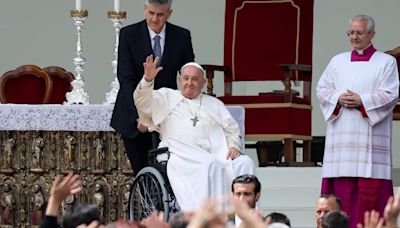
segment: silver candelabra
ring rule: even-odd
[[[109,17],[112,22],[112,26],[113,24],[115,34],[114,51],[114,59],[110,62],[112,63],[114,80],[111,83],[111,89],[110,91],[106,93],[106,101],[102,103],[104,104],[114,104],[116,100],[117,94],[119,90],[120,86],[117,77],[118,56],[119,36],[120,30],[122,26],[122,22],[126,19],[126,12],[122,12],[108,11],[108,19]]]
[[[82,28],[86,19],[88,15],[88,10],[71,10],[71,17],[73,18],[77,31],[76,55],[76,57],[72,59],[75,66],[74,70],[75,70],[76,74],[76,78],[71,82],[73,88],[72,91],[66,94],[66,102],[63,104],[89,104],[89,98],[88,94],[84,90],[85,83],[83,79],[84,65],[86,63],[86,59],[82,56],[83,48],[82,49],[81,34]]]

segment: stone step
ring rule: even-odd
[[[271,187],[273,188],[280,187],[299,187],[303,186],[310,187],[320,187],[321,181],[321,167],[264,167],[256,169],[256,174],[262,184],[262,187],[267,189]]]
[[[256,169],[256,174],[262,184],[261,197],[258,205],[265,215],[266,215],[272,212],[279,212],[288,216],[291,222],[292,227],[300,227],[302,228],[315,227],[314,209],[316,200],[320,192],[321,178],[321,168],[317,167],[303,167],[299,168],[285,167],[265,167]]]
[[[269,210],[273,209],[275,210],[281,208],[302,208],[313,207],[320,193],[320,188],[298,187],[292,187],[290,188],[286,188],[264,189],[261,191],[261,195],[260,202],[263,209],[265,208]]]

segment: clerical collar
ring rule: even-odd
[[[186,99],[196,103],[197,103],[198,101],[199,103],[202,98],[202,93],[200,93],[197,97],[193,98],[186,98],[185,96]]]
[[[354,49],[351,53],[351,61],[369,61],[372,56],[376,50],[372,44],[370,44],[366,49],[362,50],[356,50]]]

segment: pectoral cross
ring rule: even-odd
[[[195,118],[189,119],[192,120],[193,124],[194,128],[199,120],[197,117],[198,116],[193,117]]]

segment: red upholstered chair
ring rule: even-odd
[[[50,97],[52,90],[52,82],[50,77],[47,73],[37,66],[33,65],[24,65],[19,67],[14,70],[6,72],[0,79],[0,99],[1,103],[31,104],[45,104],[49,102]]]
[[[42,69],[47,72],[50,76],[52,78],[53,88],[52,92],[50,97],[49,104],[63,104],[63,103],[66,99],[66,93],[71,91],[72,89],[71,83],[74,79],[74,75],[70,72],[67,71],[63,68],[55,66],[50,66]]]
[[[399,77],[400,75],[400,46],[392,50],[386,52],[386,53],[391,55],[395,57],[397,61],[398,70],[399,72]],[[400,120],[400,101],[398,100],[397,104],[394,109],[393,114],[393,120]],[[399,91],[400,93],[400,89],[399,87]]]
[[[217,96],[227,105],[239,105],[244,107],[246,115],[245,122],[246,141],[267,141],[282,140],[284,144],[284,154],[286,165],[303,165],[295,162],[296,158],[294,146],[295,140],[303,140],[303,161],[310,161],[311,129],[311,79],[313,15],[313,0],[274,1],[256,0],[251,1],[241,0],[227,0],[225,16],[224,61],[224,66],[204,65],[208,81],[207,90],[208,94],[214,94],[213,89],[214,71],[224,71],[224,96]],[[254,95],[232,94],[232,86],[236,83],[250,81],[282,81],[284,86],[270,92],[266,89],[262,91],[254,91]],[[299,92],[292,89],[292,81],[302,81],[302,88]],[[265,148],[258,148],[265,152]],[[263,142],[256,145],[262,146]]]

